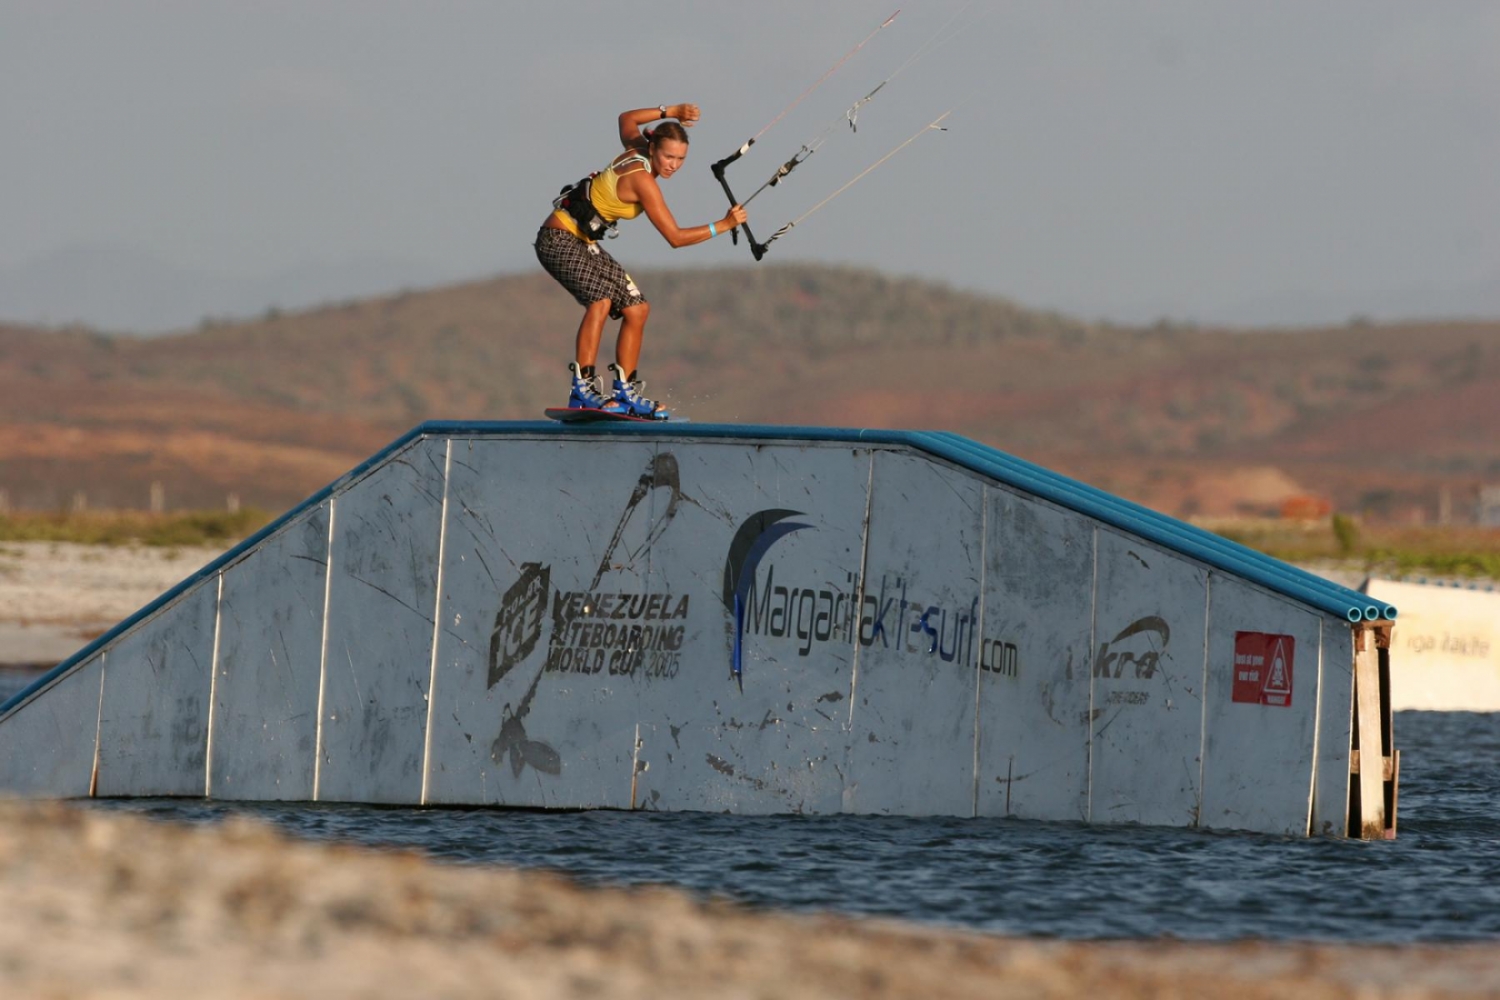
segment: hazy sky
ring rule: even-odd
[[[774,259],[854,263],[932,278],[1086,316],[1213,318],[1296,292],[1349,301],[1390,289],[1455,287],[1500,279],[1500,4],[1492,0],[941,0],[908,0],[899,18],[769,133],[730,175],[743,194],[932,39],[951,38],[911,64],[861,111],[857,135],[840,124],[797,174],[750,205],[752,225],[763,239],[948,109],[950,132],[927,134],[776,244]],[[399,3],[382,0],[0,0],[0,269],[13,269],[78,246],[124,246],[177,266],[242,276],[371,259],[409,263],[413,273],[453,279],[536,268],[529,244],[559,186],[604,163],[615,150],[615,114],[626,108],[695,100],[704,110],[686,167],[663,187],[679,222],[702,225],[726,210],[708,165],[754,133],[888,15],[901,0],[677,0]],[[610,247],[629,266],[748,264],[748,252],[725,239],[673,252],[642,219]]]

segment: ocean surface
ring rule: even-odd
[[[1309,939],[1354,942],[1446,942],[1500,939],[1500,714],[1405,712],[1395,716],[1395,738],[1402,755],[1398,838],[1388,842],[1360,842],[1011,820],[850,817],[737,817],[728,815],[386,808],[341,805],[227,804],[188,800],[132,800],[96,804],[167,820],[213,823],[236,813],[261,818],[300,838],[415,849],[452,863],[551,869],[590,884],[664,883],[773,910],[825,911],[903,919],[1016,935],[1055,938]],[[0,701],[17,691],[30,677],[0,672]]]

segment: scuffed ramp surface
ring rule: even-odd
[[[447,441],[425,439],[334,499],[316,789],[319,800],[400,803],[420,802],[430,677]]]
[[[1090,705],[1094,552],[1094,527],[1085,517],[1032,503],[1004,489],[987,490],[983,619],[978,654],[979,743],[976,810],[979,815],[1047,817],[1083,821],[1089,819]],[[1051,664],[1052,670],[1023,670],[1021,649],[1034,663]]]
[[[13,794],[79,798],[91,794],[95,768],[104,656],[101,654],[70,671],[0,722],[0,789]]]
[[[216,578],[186,594],[110,648],[106,655],[99,727],[99,764],[96,794],[103,796],[198,796],[204,794],[209,708],[215,643],[218,591]]]
[[[211,796],[236,799],[301,801],[312,799],[327,578],[330,503],[318,505],[266,540],[256,554],[225,569],[220,600],[220,637],[213,687],[212,763],[208,786]]]
[[[811,813],[977,815],[1335,833],[1349,794],[1351,621],[1365,616],[1368,599],[1009,458],[943,435],[764,428],[661,427],[578,430],[549,425],[425,425],[151,604],[0,711],[0,781],[7,790],[44,795],[172,796],[422,804]],[[1241,663],[1275,647],[1277,668],[1250,684]]]
[[[645,619],[650,539],[658,522],[671,525],[680,484],[654,469],[655,443],[554,442],[476,440],[455,442],[444,536],[443,588],[426,797],[431,803],[629,808],[636,725],[642,720],[644,694],[666,680],[654,666],[657,645],[626,674],[618,640],[603,641],[606,627],[661,627],[661,592],[650,622]]]

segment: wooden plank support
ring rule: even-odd
[[[1381,779],[1384,783],[1392,781],[1395,775],[1395,766],[1393,757],[1382,757]],[[1361,750],[1353,750],[1351,754],[1351,775],[1360,775],[1361,767]],[[1395,756],[1399,758],[1399,751]]]
[[[1392,748],[1392,716],[1389,685],[1391,622],[1367,622],[1355,626],[1355,749],[1351,751],[1350,773],[1357,777],[1359,816],[1350,818],[1360,839],[1387,839],[1394,836],[1395,822],[1396,785],[1399,775],[1399,758]],[[1378,759],[1381,766],[1361,767],[1361,758],[1372,763]]]
[[[1389,772],[1384,775],[1385,805],[1385,827],[1384,836],[1388,839],[1394,839],[1396,834],[1400,754],[1394,747],[1393,704],[1391,693],[1391,660],[1393,622],[1386,621],[1373,624],[1380,670],[1381,696],[1383,712],[1382,751],[1385,760],[1389,762]]]
[[[1390,778],[1386,781],[1386,787],[1388,791],[1387,808],[1387,824],[1385,835],[1387,839],[1395,839],[1396,835],[1397,808],[1399,794],[1400,751],[1396,750],[1389,759],[1392,763]]]

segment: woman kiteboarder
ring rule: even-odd
[[[576,337],[575,360],[569,366],[572,382],[568,408],[597,409],[633,417],[665,420],[670,416],[662,405],[641,395],[642,385],[637,368],[649,305],[637,285],[597,240],[614,234],[617,221],[645,215],[673,248],[701,243],[746,222],[745,208],[736,204],[723,219],[701,226],[679,228],[659,189],[659,181],[679,170],[688,152],[687,128],[700,118],[698,105],[684,104],[627,111],[618,117],[619,138],[626,149],[603,170],[565,188],[538,233],[534,247],[540,264],[586,309]],[[594,366],[606,319],[620,319],[611,394],[605,394]],[[643,126],[660,121],[653,130]]]

